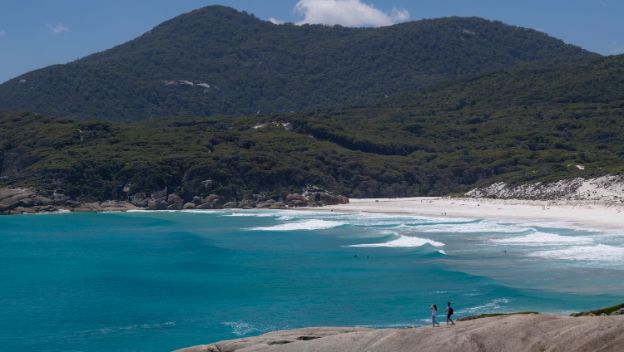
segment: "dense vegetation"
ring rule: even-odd
[[[137,193],[166,189],[186,197],[214,193],[237,199],[249,197],[252,193],[265,192],[278,196],[312,183],[353,197],[382,196],[435,195],[464,191],[476,185],[502,180],[513,182],[537,181],[624,172],[624,55],[552,65],[529,65],[487,74],[477,79],[467,79],[437,88],[383,100],[374,106],[324,110],[312,113],[290,113],[248,117],[171,118],[129,123],[52,119],[32,114],[3,114],[0,118],[0,173],[5,184],[33,186],[42,189],[57,190],[78,198],[121,199]]]
[[[31,72],[0,85],[0,110],[38,112],[52,117],[95,118],[131,121],[155,116],[245,114],[298,111],[342,105],[362,104],[429,86],[467,75],[474,75],[497,69],[507,68],[519,63],[546,60],[558,61],[597,56],[536,31],[476,18],[447,18],[406,23],[382,28],[354,28],[315,26],[275,25],[225,7],[211,6],[180,16],[162,24],[140,37],[125,44],[65,65],[58,65]]]
[[[570,315],[576,317],[583,316],[595,316],[610,315],[615,313],[617,315],[621,315],[624,308],[624,303],[620,304],[619,304],[612,306],[595,310],[575,313],[573,313]]]

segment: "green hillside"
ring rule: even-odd
[[[210,6],[175,18],[160,25],[138,38],[115,48],[63,65],[57,65],[28,73],[0,85],[0,111],[27,111],[41,113],[51,117],[96,118],[131,121],[154,117],[185,115],[202,116],[225,114],[229,115],[300,111],[339,105],[364,104],[401,93],[409,92],[460,77],[508,67],[521,63],[548,60],[558,61],[597,56],[540,32],[477,18],[446,18],[405,23],[383,28],[351,28],[310,25],[275,25],[226,7]]]
[[[503,180],[510,182],[538,181],[624,172],[624,55],[549,66],[533,65],[491,73],[476,79],[468,79],[443,87],[384,100],[374,106],[344,109],[331,109],[305,114],[294,113],[247,117],[173,118],[128,123],[75,121],[42,117],[32,114],[3,114],[0,119],[0,175],[4,184],[29,186],[66,193],[77,198],[102,199],[124,199],[137,193],[168,189],[188,198],[213,193],[240,200],[260,191],[279,196],[311,184],[354,197],[440,195],[467,190],[477,185]]]

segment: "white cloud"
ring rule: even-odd
[[[6,35],[6,30],[2,29],[0,29],[0,38],[5,37]]]
[[[50,26],[50,29],[53,33],[58,34],[64,33],[69,31],[69,27],[65,26],[64,24],[59,22],[56,25]]]
[[[619,55],[624,54],[624,46],[620,47],[617,47],[610,50],[609,54],[614,55]]]
[[[299,0],[295,7],[295,13],[303,16],[303,20],[297,24],[309,24],[340,25],[350,27],[374,27],[387,26],[410,20],[410,15],[408,11],[404,9],[393,9],[390,13],[386,13],[376,8],[372,5],[362,2],[362,0]]]
[[[284,24],[285,22],[281,20],[277,19],[273,17],[271,17],[267,20],[270,22],[277,25]]]

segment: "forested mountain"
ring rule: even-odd
[[[229,199],[245,199],[261,191],[277,197],[311,184],[354,197],[440,195],[467,190],[477,185],[503,180],[511,183],[624,173],[624,55],[545,66],[534,64],[503,70],[410,94],[394,97],[366,107],[326,109],[310,113],[286,113],[247,117],[166,118],[144,122],[123,123],[53,119],[31,114],[3,114],[0,118],[0,182],[6,185],[25,186],[62,192],[76,198],[93,199],[126,199],[137,193],[148,193],[165,188],[188,199],[194,195],[218,194]]]
[[[156,27],[139,38],[109,50],[63,65],[56,65],[28,73],[0,85],[0,110],[38,112],[52,117],[93,118],[132,121],[151,117],[189,115],[197,116],[249,114],[308,110],[338,105],[363,104],[401,93],[411,92],[456,78],[510,67],[520,63],[548,60],[565,61],[597,56],[540,32],[477,18],[446,18],[405,23],[381,28],[352,28],[311,25],[276,25],[226,7],[211,6],[179,16]]]

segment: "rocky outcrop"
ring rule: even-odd
[[[62,208],[65,210],[70,210],[76,212],[94,212],[117,211],[124,211],[141,209],[128,202],[122,201],[106,201],[104,202],[96,202],[78,203],[75,207],[67,208]]]
[[[76,204],[67,197],[63,195],[54,193],[50,195],[42,195],[28,189],[22,188],[0,188],[0,214],[17,214],[24,213],[53,212],[67,207],[71,207]]]
[[[586,200],[616,203],[624,203],[624,175],[608,175],[591,179],[577,178],[548,183],[541,182],[516,185],[510,185],[503,182],[493,184],[486,187],[473,189],[465,195],[471,197],[482,198],[517,199],[542,200]]]
[[[340,195],[336,195],[324,189],[316,187],[307,187],[302,194],[295,193],[287,195],[283,203],[289,207],[314,207],[330,205],[346,204],[350,201],[347,197]]]
[[[80,202],[73,200],[66,196],[61,194],[53,193],[49,195],[42,195],[32,190],[21,188],[0,188],[0,215],[25,214],[47,212],[56,212],[64,210],[69,210],[79,212],[126,211],[132,209],[138,208],[129,202],[117,201],[93,202]]]
[[[323,206],[328,205],[347,204],[349,201],[347,197],[339,195],[336,195],[327,191],[320,189],[314,189],[312,190],[306,190],[303,194],[303,196],[308,202],[311,206]]]
[[[394,329],[328,328],[314,328],[286,331],[278,331],[260,336],[221,342],[182,349],[176,352],[360,352],[364,351],[387,352],[501,352],[539,352],[543,351],[562,352],[587,352],[591,351],[618,352],[623,350],[624,342],[624,316],[594,317],[573,317],[538,315],[507,315],[460,322],[453,326]]]
[[[74,200],[64,195],[55,193],[49,195],[41,194],[35,191],[23,188],[0,188],[0,214],[14,214],[48,212],[53,212],[61,210],[98,212],[103,211],[124,211],[134,209],[159,210],[183,210],[198,209],[202,210],[231,208],[254,209],[283,209],[297,207],[313,207],[349,203],[347,197],[337,195],[319,188],[308,188],[301,194],[297,193],[290,194],[283,198],[275,199],[265,194],[256,194],[250,199],[245,199],[238,201],[230,201],[216,194],[210,194],[204,197],[194,196],[190,199],[186,199],[175,193],[171,193],[166,189],[155,191],[149,194],[139,193],[129,195],[126,201],[87,202]]]

